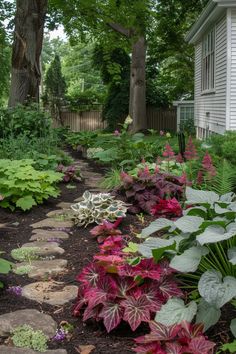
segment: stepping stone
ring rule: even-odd
[[[58,305],[62,305],[76,298],[78,293],[78,287],[73,285],[65,286],[64,283],[52,281],[48,282],[38,282],[27,285],[22,288],[22,296],[40,303],[46,303],[54,306]]]
[[[49,218],[47,218],[31,225],[29,225],[33,228],[42,228],[46,227],[51,228],[60,228],[64,229],[70,228],[74,226],[74,223],[71,221],[59,221]]]
[[[60,255],[64,253],[65,252],[63,248],[59,247],[58,243],[56,242],[34,241],[36,242],[30,242],[22,245],[22,248],[29,247],[36,247],[40,249],[35,252],[36,255],[45,257],[47,256]]]
[[[25,348],[20,348],[5,346],[1,345],[3,346],[0,346],[0,354],[39,354],[39,352],[31,349]],[[67,351],[63,349],[56,349],[54,350],[48,350],[43,353],[45,354],[67,354]]]
[[[60,210],[55,210],[51,211],[45,215],[50,218],[54,218],[58,217],[58,218],[60,217],[65,219],[60,221],[70,220],[71,216],[72,214],[73,216],[73,212],[72,209],[58,209]]]
[[[2,315],[0,315],[0,337],[8,337],[12,331],[16,328],[25,324],[30,326],[36,330],[41,330],[46,336],[50,338],[55,335],[57,328],[57,324],[52,317],[48,315],[38,311],[34,309],[26,309],[24,310],[20,310]],[[12,353],[9,350],[8,353]]]
[[[51,239],[51,240],[58,239],[64,240],[69,238],[69,236],[66,232],[60,231],[52,231],[40,229],[34,229],[33,231],[33,235],[31,236],[30,241],[47,241]]]
[[[26,262],[18,263],[15,266],[13,271],[17,270],[19,267],[30,266],[30,270],[28,274],[29,279],[30,278],[44,278],[48,276],[51,276],[59,274],[65,272],[68,263],[67,260],[59,259],[55,259],[53,260],[31,261],[30,264]]]
[[[71,203],[67,202],[61,202],[56,205],[58,208],[65,209],[70,209],[71,205]]]

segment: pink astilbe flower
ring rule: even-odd
[[[185,162],[184,161],[184,160],[181,154],[179,152],[178,155],[176,157],[176,162],[181,163]]]
[[[169,159],[172,159],[175,155],[175,154],[170,145],[168,144],[165,145],[165,150],[164,150],[162,155],[164,156],[162,157],[165,157]]]
[[[202,184],[204,180],[203,176],[203,172],[200,170],[198,173],[196,181],[198,185],[201,185]]]
[[[160,136],[164,136],[165,135],[164,131],[160,130],[162,131],[159,132]]]
[[[175,199],[177,198],[171,198],[173,199],[163,200],[159,200],[158,204],[154,206],[151,210],[152,215],[156,216],[171,217],[182,216],[182,210],[181,206],[177,200]]]
[[[209,153],[207,151],[204,157],[203,156],[202,165],[203,169],[206,170],[206,171],[210,177],[214,177],[216,174],[216,170],[213,164],[212,159]]]
[[[191,136],[190,136],[187,144],[186,149],[184,156],[185,156],[186,160],[194,160],[198,158],[198,156],[195,145],[194,144]]]
[[[115,130],[113,134],[115,136],[120,136],[120,134],[119,130]]]
[[[130,184],[132,184],[134,181],[133,177],[123,171],[122,171],[120,175],[122,181],[125,185]]]

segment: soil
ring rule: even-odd
[[[58,324],[62,321],[66,321],[73,325],[75,329],[70,340],[60,343],[50,343],[50,349],[58,348],[62,348],[66,349],[68,354],[75,354],[79,353],[79,345],[92,345],[96,348],[92,351],[92,354],[124,354],[133,353],[132,348],[134,344],[133,339],[147,332],[147,326],[143,325],[134,333],[130,330],[129,326],[124,323],[117,329],[107,334],[102,324],[91,321],[83,323],[81,318],[76,318],[72,316],[72,303],[57,307],[43,304],[28,300],[22,297],[10,294],[5,290],[0,291],[0,314],[2,314],[22,309],[33,308],[51,315]],[[17,222],[19,225],[6,230],[0,230],[0,250],[5,252],[4,257],[12,261],[10,256],[10,251],[28,242],[32,231],[31,224],[44,219],[49,211],[57,209],[56,205],[60,202],[72,202],[77,198],[81,196],[86,189],[83,183],[77,183],[75,189],[68,189],[65,184],[60,184],[61,192],[60,198],[54,199],[50,199],[42,205],[35,207],[30,211],[26,213],[16,211],[13,213],[7,210],[0,209],[0,217],[1,223],[13,224]],[[98,249],[97,243],[95,239],[91,238],[89,231],[92,227],[85,228],[75,228],[71,230],[71,234],[68,240],[63,240],[62,246],[66,252],[59,258],[68,259],[68,272],[59,276],[53,278],[68,284],[77,284],[75,277],[92,258]],[[225,309],[222,321],[209,332],[209,337],[216,342],[227,342],[228,338],[229,324],[229,318],[235,318],[235,308],[230,307]],[[12,274],[0,277],[6,286],[22,286],[33,282],[26,276],[20,276]],[[140,229],[143,227],[137,217],[128,215],[124,223],[123,229],[127,232],[127,228],[133,230],[136,228]],[[101,173],[102,169],[94,164],[89,165],[96,172]]]

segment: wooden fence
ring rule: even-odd
[[[87,111],[83,112],[61,112],[61,118],[63,121],[64,126],[69,126],[71,130],[75,132],[89,130],[87,131],[100,130],[105,129],[107,126],[106,122],[102,121],[101,112],[99,111]],[[147,121],[148,129],[153,129],[159,132],[160,130],[167,131],[176,132],[177,128],[177,116],[176,107],[165,109],[156,108],[152,107],[147,107]],[[61,126],[60,121],[54,120],[53,126],[57,127]]]

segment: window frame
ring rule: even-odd
[[[215,87],[216,65],[216,28],[215,26],[203,37],[202,43],[202,47],[201,70],[201,92],[202,94],[206,94],[215,93]]]

